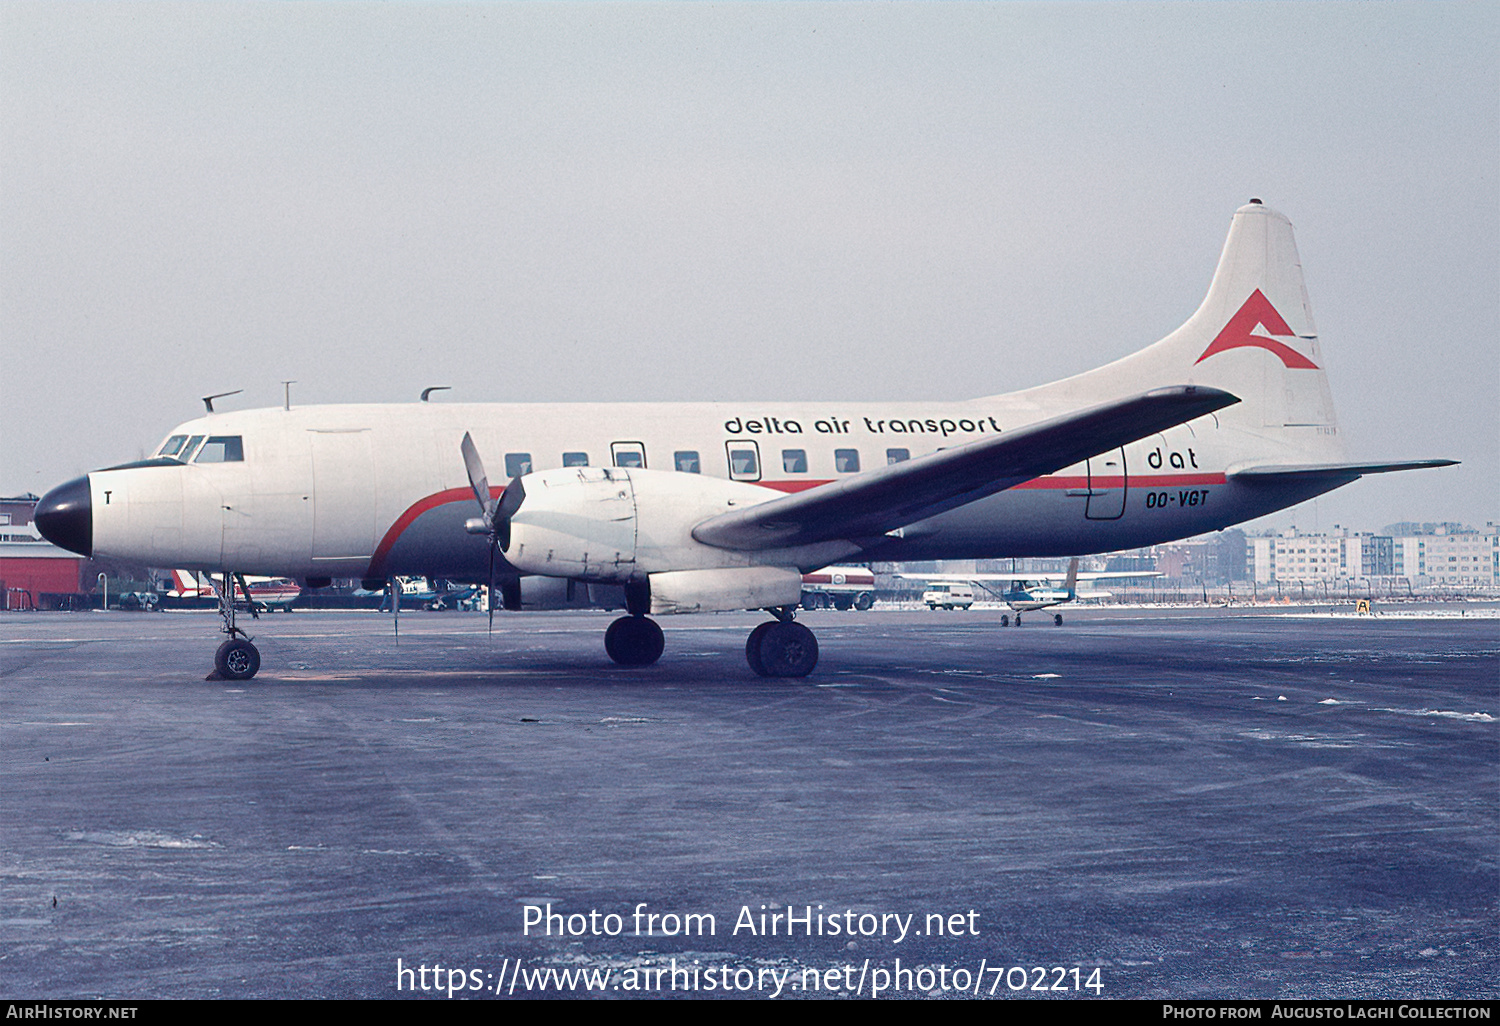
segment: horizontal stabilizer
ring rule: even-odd
[[[838,539],[868,539],[958,507],[1236,403],[1238,398],[1221,390],[1200,386],[1172,386],[1092,407],[1015,430],[878,469],[708,519],[693,529],[693,538],[705,544],[727,549],[760,550],[797,546]]]
[[[1441,459],[1381,463],[1340,463],[1255,466],[1232,470],[1226,476],[1231,480],[1248,484],[1282,482],[1289,480],[1339,479],[1350,481],[1367,474],[1385,473],[1408,470],[1433,468],[1457,465],[1458,461]]]

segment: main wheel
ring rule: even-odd
[[[625,616],[614,620],[606,631],[605,640],[606,651],[612,660],[621,666],[638,667],[651,665],[658,660],[664,649],[664,638],[660,627],[652,620],[644,616]]]
[[[1054,624],[1059,627],[1063,625],[1063,617],[1061,613],[1057,614],[1054,614]]]
[[[1010,618],[1008,614],[1003,614],[1000,623],[1002,627],[1008,627],[1010,623]]]
[[[228,680],[246,680],[255,676],[260,667],[261,659],[257,648],[251,642],[235,638],[226,641],[219,646],[215,656],[215,667],[219,676]]]
[[[760,648],[763,638],[769,630],[777,625],[777,621],[766,621],[754,628],[746,640],[746,655],[747,663],[758,676],[766,676],[770,675],[761,659]]]
[[[753,631],[747,642],[747,660],[758,675],[773,677],[805,677],[815,668],[818,658],[818,646],[813,632],[800,624],[788,621],[762,624]]]

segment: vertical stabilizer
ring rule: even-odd
[[[1201,384],[1223,389],[1241,398],[1241,404],[1217,415],[1242,429],[1276,437],[1278,441],[1321,458],[1341,457],[1336,420],[1317,334],[1290,221],[1256,199],[1237,210],[1208,292],[1197,311],[1178,329],[1155,344],[1109,365],[1037,390],[1040,395],[1076,402],[1100,401],[1165,385]]]

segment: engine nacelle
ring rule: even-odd
[[[649,575],[652,613],[661,614],[735,610],[797,605],[800,601],[802,577],[797,567],[750,567],[662,572]]]
[[[512,610],[623,609],[626,605],[623,588],[617,585],[587,583],[573,579],[539,576],[528,576],[502,581],[499,588],[505,608]]]
[[[776,498],[778,493],[751,484],[682,473],[626,468],[564,468],[533,473],[522,478],[526,498],[511,517],[505,559],[523,573],[609,584],[650,579],[653,611],[662,613],[737,609],[796,604],[800,596],[800,573],[793,564],[800,561],[788,553],[742,552],[705,545],[692,537],[691,528],[712,516]]]

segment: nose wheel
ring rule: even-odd
[[[233,638],[222,643],[217,650],[215,657],[215,667],[219,677],[228,680],[246,680],[255,676],[260,666],[261,659],[258,650],[250,641],[240,638]]]

